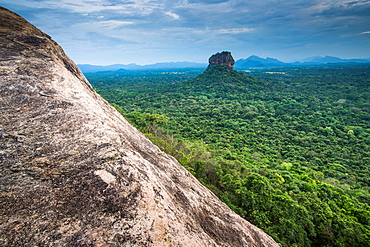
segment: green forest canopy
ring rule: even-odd
[[[242,72],[232,71],[223,66],[213,66],[204,72],[199,70],[137,71],[122,71],[87,74],[89,80],[100,94],[115,106],[124,116],[149,137],[152,141],[174,157],[236,212],[265,231],[285,246],[369,246],[370,240],[369,152],[370,142],[370,67],[336,66],[323,67],[305,67],[255,70],[249,76]]]

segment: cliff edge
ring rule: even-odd
[[[164,153],[124,119],[121,115],[95,92],[78,68],[64,53],[61,47],[48,36],[30,24],[18,15],[0,7],[0,199],[0,246],[199,246],[279,246],[272,238],[234,213],[211,192],[202,185],[172,157]]]

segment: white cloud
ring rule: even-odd
[[[253,28],[233,28],[229,29],[222,29],[216,30],[217,33],[222,34],[235,34],[244,33],[248,33],[254,30]]]
[[[179,19],[180,17],[180,16],[170,11],[164,13],[169,16],[174,18],[175,19]]]
[[[107,31],[113,30],[113,29],[118,27],[117,23],[115,23],[111,21],[93,21],[91,22],[79,22],[72,24],[69,28],[70,33],[74,33],[77,36],[81,36],[86,33],[91,32],[97,32],[106,33],[108,36],[109,32]]]
[[[39,4],[39,7],[47,8],[62,9],[66,9],[70,11],[82,14],[88,14],[105,11],[113,11],[121,13],[130,14],[138,14],[142,15],[149,14],[159,6],[150,0],[141,0],[123,1],[118,4],[113,4],[108,0],[61,0],[57,1],[53,0],[47,0]]]
[[[312,55],[326,55],[319,53],[337,44],[339,55],[355,46],[361,56],[369,55],[368,46],[370,0],[364,0],[251,0],[88,0],[0,0],[0,4],[26,17],[33,24],[49,34],[62,45],[66,45],[72,56],[87,60],[92,58],[109,60],[113,56],[131,63],[137,60],[134,55],[129,59],[126,54],[142,53],[149,57],[165,59],[163,54],[168,50],[168,57],[177,55],[198,56],[223,50],[234,49],[233,53],[239,50],[243,52],[248,50],[251,54],[263,49],[259,54],[274,51],[271,55],[280,54],[316,52]],[[315,47],[305,45],[315,43]],[[97,54],[108,54],[103,56]]]
[[[98,26],[100,26],[104,28],[113,29],[123,26],[134,24],[134,22],[126,21],[110,20],[106,20],[108,21],[104,21],[98,22]]]

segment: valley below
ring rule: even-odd
[[[370,165],[370,67],[366,64],[319,65],[282,68],[261,68],[239,71],[231,70],[226,66],[216,65],[206,70],[197,68],[102,72],[85,74],[94,88],[132,123],[164,151],[173,156],[205,185],[237,213],[266,232],[284,246],[369,246],[370,234],[369,179]]]

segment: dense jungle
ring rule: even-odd
[[[178,69],[135,71],[123,70],[85,74],[97,92],[107,100],[127,119],[163,150],[174,157],[239,215],[261,228],[284,246],[370,246],[370,74],[370,65],[333,64],[324,66],[272,68],[264,68],[235,71],[221,65],[212,66],[207,69]]]

